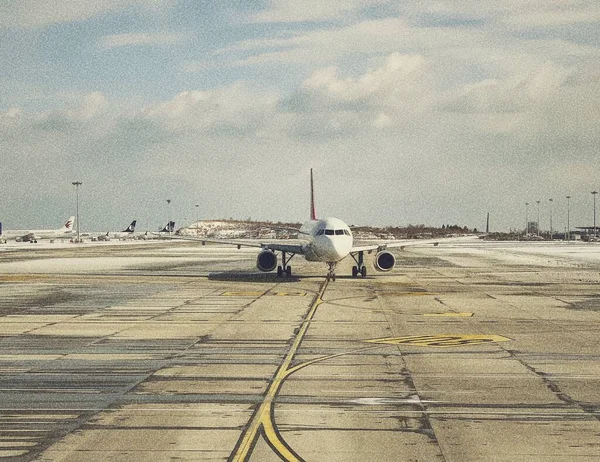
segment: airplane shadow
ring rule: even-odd
[[[291,277],[279,277],[275,274],[269,273],[243,273],[231,271],[225,271],[227,272],[209,273],[208,278],[210,280],[218,281],[239,282],[271,283],[293,283],[298,282],[306,277],[300,277],[292,275]]]
[[[302,280],[313,279],[323,280],[326,276],[324,275],[293,275],[290,277],[279,277],[274,273],[244,273],[233,271],[225,271],[219,272],[209,273],[208,278],[210,280],[218,281],[268,283],[295,283]],[[348,280],[357,280],[374,279],[369,276],[365,278],[360,277],[356,278],[349,275],[337,275],[335,279]]]

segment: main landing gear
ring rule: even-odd
[[[367,274],[367,269],[364,263],[364,252],[361,251],[356,254],[350,254],[357,264],[357,265],[353,266],[352,271],[352,277],[355,278],[360,274],[364,278]]]
[[[292,269],[291,268],[288,264],[291,259],[295,256],[295,254],[291,254],[291,255],[288,259],[286,256],[286,252],[282,252],[282,265],[277,266],[277,276],[281,278],[282,277],[284,276],[291,277],[292,273]]]

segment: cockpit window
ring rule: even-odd
[[[325,231],[325,235],[334,235],[334,230],[330,229],[326,229]]]
[[[344,235],[344,230],[342,229],[337,229],[339,230],[335,230],[335,235]]]
[[[319,229],[316,234],[316,236],[319,236],[324,234],[325,230],[323,229]]]
[[[349,236],[351,235],[349,231],[346,229],[344,229],[344,234],[348,236]]]

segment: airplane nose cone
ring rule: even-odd
[[[349,253],[351,248],[351,241],[344,236],[339,236],[328,240],[328,244],[325,250],[324,260],[331,262],[338,261],[346,257]]]

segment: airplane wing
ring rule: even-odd
[[[438,240],[415,240],[397,241],[381,242],[373,244],[356,245],[351,248],[351,253],[362,252],[382,251],[391,248],[400,248],[402,249],[408,246],[415,246],[432,245],[437,246],[439,242],[439,238]]]
[[[357,245],[352,247],[351,253],[380,251],[392,248],[397,248],[404,249],[405,247],[428,246],[432,245],[436,246],[442,243],[455,243],[467,240],[473,240],[474,236],[462,236],[460,237],[451,237],[435,239],[411,239],[396,241],[384,241],[372,244],[365,243],[364,245]]]
[[[235,246],[239,248],[244,247],[249,247],[265,249],[289,253],[300,254],[304,254],[304,243],[301,241],[295,241],[295,243],[284,243],[280,241],[265,241],[261,242],[257,241],[235,240],[202,238],[194,237],[171,235],[160,235],[160,239],[165,239],[180,240],[200,242],[204,245],[206,243],[211,243]]]

